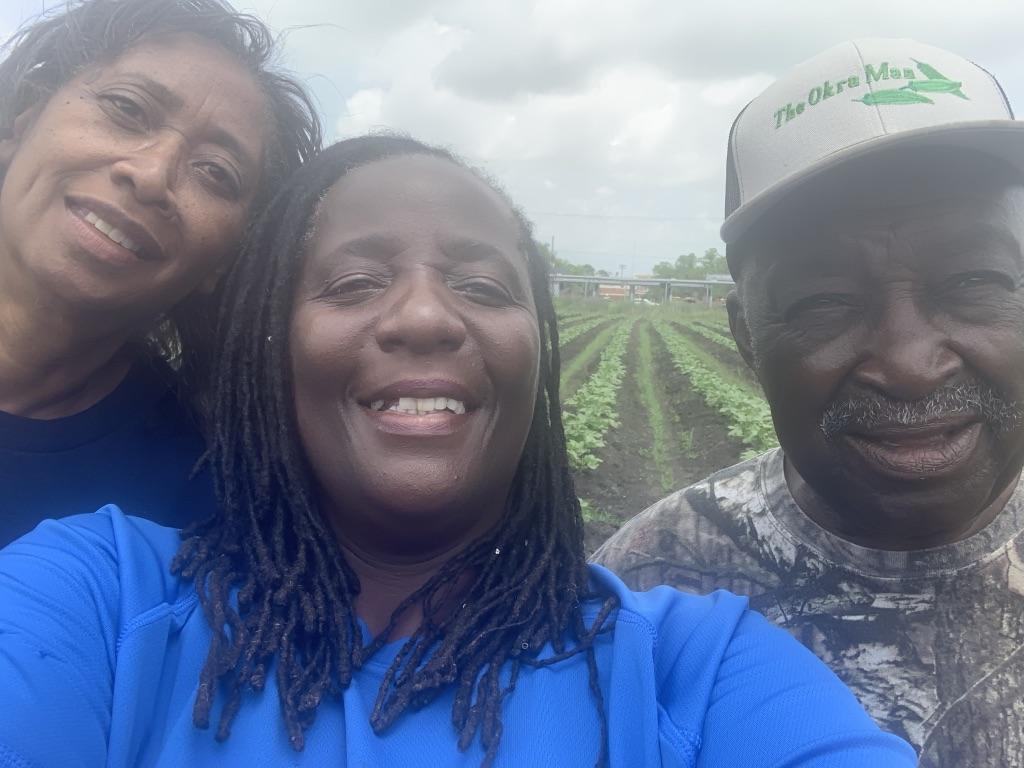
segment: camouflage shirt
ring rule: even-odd
[[[907,552],[875,550],[855,545],[822,529],[800,510],[785,483],[782,452],[777,450],[718,473],[659,502],[629,522],[595,553],[593,560],[614,570],[636,591],[665,583],[693,593],[722,588],[750,596],[751,606],[784,627],[822,658],[853,690],[882,727],[907,739],[916,747],[926,768],[1024,768],[1024,514],[1024,484],[1017,489],[1004,511],[983,530],[965,540],[937,548]]]

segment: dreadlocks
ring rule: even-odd
[[[463,751],[478,734],[489,766],[501,741],[501,701],[514,690],[522,666],[547,666],[577,654],[586,654],[591,688],[602,723],[599,765],[605,762],[607,726],[593,646],[617,604],[607,596],[595,620],[587,627],[580,605],[589,595],[580,509],[567,465],[559,402],[558,332],[547,280],[547,265],[535,248],[529,224],[516,209],[540,326],[540,380],[533,420],[501,521],[488,533],[447,562],[438,573],[397,608],[389,625],[371,643],[364,644],[353,607],[361,586],[314,503],[309,470],[298,439],[291,387],[288,339],[295,283],[301,268],[301,253],[323,194],[350,170],[389,157],[424,153],[466,167],[449,153],[403,137],[374,135],[340,142],[303,167],[279,194],[253,232],[248,248],[227,282],[219,325],[219,357],[215,383],[209,454],[220,503],[220,513],[188,530],[171,569],[194,582],[213,634],[192,714],[197,727],[208,728],[217,686],[226,684],[227,695],[219,719],[217,739],[226,739],[245,690],[261,691],[274,659],[281,710],[292,745],[299,750],[321,700],[348,687],[353,675],[386,641],[402,613],[413,604],[422,605],[423,623],[405,642],[384,677],[370,721],[379,734],[407,710],[422,708],[451,686],[456,687],[452,718]],[[465,573],[476,576],[453,610],[448,609]],[[538,654],[549,643],[555,652],[543,661]],[[509,664],[511,680],[504,686],[500,671]]]

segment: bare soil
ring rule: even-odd
[[[591,552],[624,522],[666,494],[661,486],[651,451],[653,440],[646,410],[642,405],[635,376],[638,364],[632,339],[625,362],[627,373],[619,396],[620,426],[606,436],[606,446],[602,452],[603,462],[597,470],[578,473],[576,480],[578,494],[592,503],[597,515],[587,522],[585,532],[587,552]],[[672,464],[675,489],[684,487],[738,461],[744,449],[743,444],[727,435],[728,424],[722,416],[706,406],[700,396],[694,392],[687,378],[676,370],[667,349],[657,334],[652,334],[655,369],[653,373],[655,389],[663,408],[670,437],[667,448]],[[639,331],[639,323],[634,329],[634,335]]]

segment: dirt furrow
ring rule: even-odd
[[[664,495],[652,455],[653,438],[646,409],[643,404],[636,375],[639,365],[636,342],[638,333],[646,332],[646,323],[637,323],[633,330],[624,362],[627,373],[618,394],[619,426],[609,431],[605,436],[606,445],[599,453],[603,461],[596,470],[579,472],[576,478],[577,494],[592,504],[595,512],[594,518],[588,521],[585,529],[587,552],[592,551],[617,529],[618,525]]]

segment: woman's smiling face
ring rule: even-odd
[[[474,174],[442,158],[412,154],[378,161],[349,172],[325,195],[297,286],[290,337],[296,411],[301,439],[316,478],[322,511],[345,538],[389,536],[391,542],[416,550],[449,546],[466,536],[479,535],[499,519],[531,425],[537,391],[540,347],[538,324],[518,222],[505,200]]]
[[[267,136],[267,101],[256,79],[228,51],[195,35],[181,33],[145,39],[118,57],[80,73],[47,100],[18,117],[15,136],[0,141],[0,158],[5,170],[0,197],[0,259],[67,306],[100,310],[105,323],[119,324],[153,318],[205,283],[213,284],[218,269],[234,254],[261,180]]]

